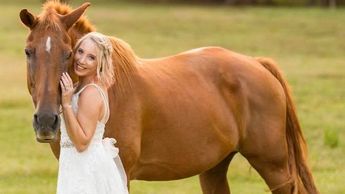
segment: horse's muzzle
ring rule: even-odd
[[[49,113],[37,113],[34,115],[33,122],[33,126],[35,130],[36,136],[37,141],[41,143],[48,143],[56,140],[57,135],[57,132],[60,127],[60,119],[58,115],[59,114]]]

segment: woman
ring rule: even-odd
[[[109,107],[107,95],[107,88],[112,84],[114,75],[111,57],[112,50],[113,50],[110,40],[103,34],[92,32],[81,38],[77,43],[75,48],[74,65],[74,71],[79,78],[79,82],[74,89],[72,79],[67,73],[63,73],[60,83],[62,91],[62,103],[63,114],[61,128],[61,134],[59,168],[57,190],[57,194],[127,194],[127,182],[123,168],[118,156],[118,149],[114,146],[115,140],[107,138],[103,139],[104,128],[109,116]]]

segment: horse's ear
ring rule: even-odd
[[[20,18],[23,24],[27,26],[27,27],[31,29],[35,26],[37,22],[37,18],[26,9],[22,9],[20,12]]]
[[[75,23],[76,23],[83,14],[85,12],[86,8],[90,6],[90,2],[89,4],[88,2],[83,4],[82,5],[74,10],[70,13],[66,15],[61,16],[61,20],[62,22],[65,26],[67,30]]]

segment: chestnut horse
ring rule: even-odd
[[[121,156],[129,180],[174,180],[199,175],[203,194],[229,194],[230,192],[226,176],[229,164],[236,153],[241,153],[258,172],[267,184],[273,194],[305,193],[314,194],[318,193],[306,160],[306,146],[287,84],[273,61],[265,58],[254,58],[216,47],[208,47],[190,50],[176,55],[157,59],[142,59],[136,56],[128,44],[116,37],[110,37],[114,48],[113,59],[115,70],[115,83],[109,90],[111,116],[106,128],[105,136],[117,138]],[[44,4],[42,13],[36,17],[24,8],[20,13],[20,19],[30,30],[25,51],[27,58],[27,84],[36,109],[33,120],[36,137],[39,142],[49,142],[56,157],[59,157],[59,129],[60,123],[59,114],[60,96],[59,79],[62,73],[66,71],[76,79],[72,66],[73,55],[72,51],[77,39],[95,28],[82,16],[89,4],[88,2],[73,10],[66,5],[53,1]]]

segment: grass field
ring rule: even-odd
[[[324,194],[345,194],[344,180],[345,176],[345,124],[344,120],[345,106],[345,10],[308,9],[304,8],[236,8],[212,6],[164,5],[138,5],[120,3],[108,4],[95,1],[87,12],[88,17],[96,26],[98,31],[119,37],[128,42],[140,57],[147,58],[165,56],[200,46],[217,45],[252,56],[270,56],[278,62],[290,84],[293,91],[298,113],[309,148],[309,160],[319,191]],[[31,99],[26,88],[26,68],[23,48],[28,31],[20,22],[18,14],[21,8],[27,8],[36,14],[40,12],[40,0],[30,4],[25,1],[1,3],[0,36],[0,194],[20,194],[55,193],[57,170],[58,164],[46,144],[40,144],[35,141],[31,121],[33,110]],[[231,163],[228,175],[232,193],[252,194],[266,193],[267,187],[252,167],[238,154]],[[197,176],[182,180],[165,182],[133,181],[131,191],[135,194],[194,194],[201,193]]]

